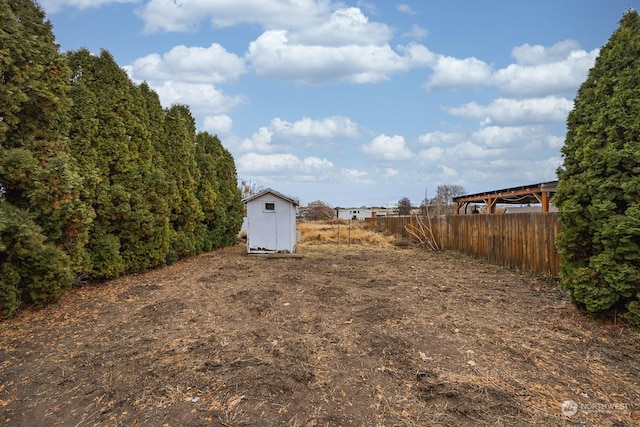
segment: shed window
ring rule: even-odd
[[[264,205],[264,210],[267,211],[275,211],[275,203],[273,202],[266,202]]]

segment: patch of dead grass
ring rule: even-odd
[[[365,228],[365,222],[340,220],[332,220],[328,221],[298,221],[297,228],[301,236],[300,244],[303,246],[308,245],[329,244],[342,245],[358,245],[382,248],[390,248],[394,246],[394,237],[389,235],[385,235],[370,229]]]

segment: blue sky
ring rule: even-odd
[[[359,1],[299,0],[40,0],[63,52],[84,47],[95,53],[106,48],[135,82],[147,81],[158,93],[165,107],[178,103],[189,105],[200,129],[217,135],[235,158],[238,176],[299,199],[303,205],[319,199],[334,207],[394,205],[404,196],[417,205],[426,195],[433,197],[439,184],[461,185],[470,193],[555,180],[566,129],[565,122],[577,90],[627,8],[638,8],[639,0],[543,0],[531,1],[379,0]]]

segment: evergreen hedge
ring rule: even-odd
[[[41,305],[60,296],[78,279],[107,279],[164,265],[182,257],[234,243],[241,225],[243,211],[233,158],[216,137],[205,133],[197,134],[194,120],[187,106],[178,105],[163,109],[156,93],[146,84],[135,85],[106,50],[95,56],[84,49],[62,55],[54,38],[51,25],[38,5],[32,0],[0,0],[0,115],[0,317],[10,316],[23,304]]]
[[[640,327],[640,17],[636,11],[627,11],[623,17],[617,30],[602,49],[586,80],[579,89],[574,106],[567,120],[568,131],[562,153],[565,161],[558,173],[559,181],[555,202],[558,207],[563,229],[556,242],[561,255],[561,282],[577,305],[591,313],[608,314],[623,310],[627,319],[636,327]]]

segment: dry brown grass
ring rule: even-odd
[[[365,222],[340,220],[320,221],[306,221],[302,220],[297,222],[297,229],[301,235],[300,246],[311,245],[326,244],[345,245],[363,245],[384,248],[394,247],[394,237],[389,235],[385,235],[370,229],[365,228]]]
[[[25,310],[0,325],[0,426],[237,426],[435,426],[485,427],[510,426],[640,426],[638,364],[640,336],[621,324],[590,319],[571,304],[569,298],[548,281],[517,273],[452,252],[386,248],[371,244],[347,243],[348,223],[340,223],[341,245],[329,239],[338,223],[301,223],[303,257],[249,257],[243,244],[183,259],[167,267],[102,283],[82,285],[42,310]],[[352,236],[366,242],[388,238],[368,232],[352,221]],[[581,407],[572,417],[561,412],[561,404],[570,399]]]

